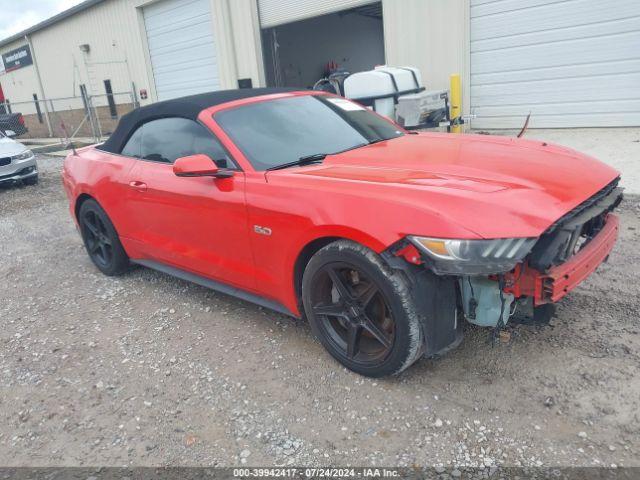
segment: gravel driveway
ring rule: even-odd
[[[491,346],[487,331],[469,326],[462,346],[439,360],[421,360],[399,377],[375,380],[360,377],[337,365],[313,338],[308,325],[215,292],[140,267],[120,278],[104,277],[90,262],[70,218],[59,175],[61,160],[40,156],[41,182],[37,187],[0,188],[0,401],[0,466],[103,465],[379,465],[392,466],[449,464],[475,466],[512,465],[595,465],[640,466],[640,198],[629,196],[621,207],[622,237],[608,263],[559,305],[558,315],[550,327],[513,326],[510,342]]]

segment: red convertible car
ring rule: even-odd
[[[153,268],[297,317],[306,317],[323,346],[343,365],[363,375],[378,376],[401,372],[420,357],[444,353],[461,342],[463,320],[491,328],[494,333],[505,327],[516,309],[542,322],[551,314],[550,306],[571,291],[607,258],[617,238],[618,220],[612,211],[622,199],[616,171],[592,158],[569,149],[537,141],[501,137],[410,132],[358,104],[324,92],[267,89],[216,92],[161,102],[129,112],[106,143],[81,149],[66,158],[62,175],[71,210],[93,264],[108,276],[122,274],[133,263]]]

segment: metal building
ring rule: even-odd
[[[209,90],[268,85],[310,87],[331,64],[353,71],[372,68],[377,64],[418,66],[428,88],[447,88],[451,72],[463,75],[463,112],[474,115],[473,128],[513,128],[521,125],[528,112],[532,113],[531,127],[640,126],[640,2],[634,0],[149,0],[88,0],[0,43],[0,100],[1,108],[22,112],[32,134],[55,135],[60,122],[75,130],[89,101],[94,115],[81,121],[98,123],[101,133],[108,133],[120,115],[135,105]]]

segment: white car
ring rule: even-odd
[[[33,152],[22,144],[12,139],[0,132],[0,184],[11,182],[21,182],[27,185],[34,185],[38,183],[38,173],[37,164]]]

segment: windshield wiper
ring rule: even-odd
[[[302,156],[298,160],[267,168],[266,171],[270,171],[288,168],[294,166],[303,166],[312,164],[316,163],[320,163],[329,155],[334,155],[352,150],[368,145],[369,143],[361,143],[353,146],[336,152],[330,153],[319,153]],[[371,142],[372,143],[377,143],[378,139]],[[386,140],[387,139],[382,139],[378,141]]]
[[[328,154],[324,153],[320,153],[316,154],[313,154],[300,157],[298,160],[270,167],[265,170],[268,171],[283,169],[288,168],[294,166],[303,166],[322,162]]]

